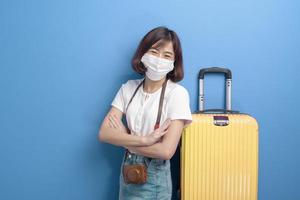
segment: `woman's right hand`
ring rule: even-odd
[[[146,146],[150,146],[150,145],[154,144],[160,140],[162,136],[166,134],[171,123],[171,121],[172,120],[168,119],[163,123],[163,125],[158,128],[148,135],[144,136],[144,139]]]

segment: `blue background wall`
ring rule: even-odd
[[[200,68],[206,66],[224,66],[233,70],[233,108],[251,114],[258,120],[260,127],[259,198],[265,200],[300,199],[300,160],[299,156],[300,136],[299,120],[300,32],[300,3],[296,0],[226,0],[222,1],[210,0],[187,1],[164,0],[143,1],[139,0],[116,1],[57,1],[20,1],[0,1],[0,173],[0,199],[91,199],[116,199],[118,192],[118,179],[122,153],[122,149],[111,145],[98,143],[97,136],[99,126],[110,106],[111,101],[119,88],[127,79],[140,78],[130,69],[130,60],[142,36],[156,26],[165,25],[177,32],[182,41],[185,69],[185,79],[179,83],[187,88],[190,94],[192,111],[197,109],[197,73]],[[206,82],[207,108],[223,106],[223,80],[221,76],[208,76]]]

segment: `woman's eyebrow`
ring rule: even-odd
[[[173,53],[169,51],[165,51],[166,55],[167,53],[173,55]]]
[[[157,50],[158,52],[159,49],[155,47],[151,47],[150,49]]]

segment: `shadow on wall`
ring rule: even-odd
[[[171,160],[171,165],[172,183],[173,188],[172,193],[172,200],[177,200],[181,198],[178,198],[178,189],[180,189],[180,148],[179,143],[176,151],[174,155]]]

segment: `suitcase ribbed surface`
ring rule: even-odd
[[[250,116],[245,114],[193,114],[193,123],[184,129],[181,142],[181,200],[257,200],[258,176],[258,126],[256,120]],[[226,126],[216,126],[214,123],[214,116],[227,116],[230,123]]]

